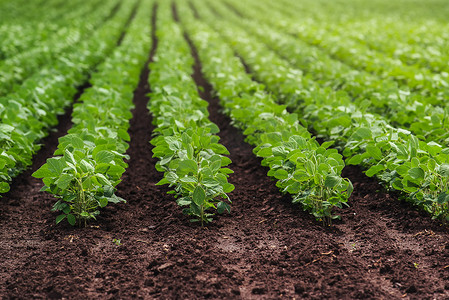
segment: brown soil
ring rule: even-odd
[[[49,211],[55,200],[47,194],[38,192],[43,183],[29,176],[57,147],[57,136],[63,134],[65,129],[61,128],[44,141],[45,147],[38,154],[32,169],[15,180],[12,190],[0,200],[0,295],[4,298],[54,298],[128,298],[201,299],[205,298],[246,299],[306,298],[319,299],[401,299],[449,299],[449,230],[423,213],[387,193],[373,180],[364,176],[358,168],[348,167],[344,172],[354,183],[355,191],[350,200],[351,207],[340,211],[343,221],[338,221],[331,227],[325,227],[279,192],[242,136],[221,113],[217,99],[211,97],[209,85],[203,80],[198,60],[193,78],[206,89],[202,96],[211,102],[210,117],[220,128],[221,141],[231,152],[232,168],[235,172],[229,179],[237,188],[232,194],[232,213],[214,217],[215,221],[205,228],[190,222],[164,187],[154,186],[163,176],[155,170],[149,142],[153,128],[146,106],[148,100],[147,69],[142,73],[140,84],[134,95],[135,108],[130,130],[131,138],[129,167],[117,191],[129,203],[106,207],[96,222],[85,228],[74,228],[64,224],[54,225],[55,214]]]

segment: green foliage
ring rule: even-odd
[[[233,124],[244,131],[247,141],[256,147],[253,152],[263,158],[262,164],[270,168],[268,175],[274,178],[278,187],[283,192],[292,194],[293,201],[301,203],[304,209],[309,211],[317,218],[328,222],[337,217],[332,214],[332,207],[342,207],[347,201],[352,191],[352,185],[349,180],[341,177],[341,173],[344,163],[342,157],[334,150],[326,149],[331,145],[327,143],[320,146],[311,136],[307,129],[300,125],[297,115],[288,113],[285,105],[276,104],[273,96],[265,92],[264,86],[255,82],[245,71],[244,67],[234,56],[233,52],[220,36],[203,23],[194,20],[189,10],[183,3],[179,3],[178,8],[184,24],[198,51],[202,64],[202,70],[216,92],[221,101],[225,111],[232,119]]]
[[[294,195],[293,202],[302,204],[305,209],[310,211],[315,217],[331,219],[333,218],[331,210],[334,206],[341,208],[347,201],[353,190],[351,182],[347,179],[343,179],[340,175],[344,165],[342,157],[335,149],[326,149],[325,146],[320,146],[314,139],[306,139],[302,137],[284,132],[284,134],[279,134],[280,140],[271,138],[272,134],[265,134],[261,136],[263,144],[255,148],[254,152],[259,156],[264,157],[262,164],[271,168],[268,175],[277,179],[277,186],[283,191]]]
[[[100,213],[100,209],[111,203],[125,202],[125,200],[115,195],[115,188],[128,165],[123,161],[130,158],[125,154],[130,138],[127,132],[131,115],[133,91],[137,86],[141,70],[147,58],[151,43],[150,36],[150,29],[146,20],[146,13],[151,10],[150,1],[143,1],[141,9],[128,29],[121,45],[98,68],[97,73],[93,74],[91,79],[92,87],[86,90],[74,106],[72,118],[74,125],[66,136],[59,139],[58,149],[55,153],[55,157],[51,158],[38,170],[32,175],[37,178],[42,178],[45,185],[42,190],[50,193],[61,199],[53,205],[53,210],[63,212],[55,219],[58,224],[65,219],[72,225],[86,225],[88,220],[93,219]]]
[[[85,223],[88,219],[95,218],[99,213],[99,208],[105,207],[109,203],[125,202],[114,194],[114,187],[120,180],[120,176],[125,170],[119,156],[110,150],[101,150],[99,149],[115,148],[115,144],[102,144],[94,148],[90,147],[90,142],[100,142],[100,140],[94,140],[93,135],[87,136],[87,145],[79,138],[76,135],[70,134],[62,139],[62,141],[67,140],[70,144],[64,150],[63,156],[51,158],[38,170],[32,175],[37,178],[43,178],[45,185],[42,190],[58,196],[61,199],[53,206],[53,210],[63,212],[63,214],[57,217],[57,224],[66,218],[71,225],[75,225],[77,219]],[[81,145],[74,146],[79,141]]]
[[[36,73],[44,66],[56,64],[62,52],[64,56],[75,51],[79,47],[82,39],[94,33],[93,30],[102,24],[114,5],[113,1],[106,1],[104,9],[98,10],[95,9],[97,4],[93,3],[89,3],[84,7],[75,7],[73,11],[62,18],[57,17],[60,24],[56,24],[52,22],[46,23],[41,23],[34,27],[29,24],[24,23],[17,27],[9,26],[7,28],[13,30],[4,35],[0,27],[0,39],[3,42],[0,46],[0,58],[4,56],[8,57],[0,62],[0,97],[12,92],[21,90],[20,86],[24,80]],[[83,13],[81,17],[77,14]],[[1,39],[2,35],[5,39]]]
[[[164,177],[158,184],[167,184],[174,189],[170,192],[177,198],[178,205],[187,207],[182,211],[192,217],[191,221],[205,223],[212,221],[212,215],[211,210],[215,210],[219,213],[230,212],[230,199],[227,194],[234,190],[234,186],[227,181],[228,175],[233,171],[225,167],[232,163],[225,155],[229,154],[225,147],[219,143],[218,127],[208,120],[207,102],[199,97],[196,85],[191,77],[193,61],[189,47],[183,36],[179,26],[175,24],[171,18],[169,3],[161,3],[158,9],[158,19],[157,28],[158,48],[156,52],[155,61],[150,65],[151,71],[149,81],[152,91],[149,108],[154,117],[154,121],[157,126],[156,136],[151,142],[154,146],[153,153],[159,160],[156,166],[157,170],[164,173]]]
[[[284,30],[297,32],[300,27],[293,25],[298,23],[297,19],[290,19],[290,22],[281,22],[285,16],[277,10],[267,10],[260,6],[253,10],[244,9],[239,2],[233,3],[240,11],[244,11],[248,18],[243,18],[223,9],[223,14],[242,26],[248,31],[255,34],[259,40],[272,49],[291,64],[308,74],[306,78],[299,72],[303,87],[313,85],[307,79],[312,79],[322,86],[329,87],[335,90],[340,90],[340,97],[346,97],[358,106],[360,110],[383,115],[392,125],[408,128],[421,139],[448,145],[449,137],[449,107],[445,101],[448,95],[445,91],[447,84],[442,77],[431,74],[422,69],[418,69],[410,74],[409,81],[421,76],[415,73],[426,72],[427,81],[444,88],[437,87],[427,88],[421,85],[417,88],[394,80],[390,77],[380,76],[370,73],[362,68],[367,64],[360,64],[355,68],[335,58],[332,51],[336,48],[324,49],[307,44],[308,39],[302,40],[290,34],[284,32]],[[357,55],[355,59],[349,54],[344,44],[350,38],[341,38],[351,31],[348,27],[344,32],[334,29],[345,25],[341,24],[325,31],[328,32],[338,32],[339,45],[348,55],[344,56],[344,62],[354,63],[355,60],[371,61],[371,59]],[[307,24],[307,28],[314,33],[304,33],[305,27],[301,32],[315,37],[316,24]],[[386,65],[377,64],[387,75],[391,63]],[[366,47],[352,42],[353,46],[366,53]],[[377,59],[381,60],[382,56],[376,55]],[[331,45],[335,43],[333,35]],[[327,35],[320,30],[319,34]],[[372,56],[374,52],[368,51]],[[267,25],[264,20],[269,20]],[[219,7],[218,3],[213,4]]]
[[[0,145],[0,192],[5,192],[10,189],[6,185],[16,176],[31,165],[33,156],[40,147],[39,141],[47,135],[50,128],[56,126],[58,121],[57,116],[64,113],[64,109],[70,104],[77,91],[76,87],[82,85],[86,80],[88,75],[93,69],[115,46],[120,35],[121,30],[131,13],[132,2],[122,6],[115,16],[107,21],[104,26],[95,31],[90,38],[82,41],[77,47],[66,53],[65,58],[59,58],[46,66],[23,82],[20,89],[16,92],[0,98],[0,118],[1,122]]]
[[[151,142],[155,145],[153,152],[155,157],[160,159],[156,167],[159,170],[164,172],[164,177],[157,185],[166,184],[174,187],[175,197],[178,197],[177,203],[181,206],[189,206],[183,212],[194,217],[193,221],[210,222],[212,214],[206,213],[208,209],[217,209],[218,213],[222,213],[226,211],[230,212],[230,206],[226,201],[230,202],[230,198],[226,195],[234,190],[234,186],[227,182],[227,175],[233,172],[225,167],[232,162],[224,155],[229,154],[225,147],[218,143],[218,137],[210,133],[210,128],[193,127],[186,130],[181,133],[173,133],[166,136],[160,135]]]
[[[439,218],[445,219],[449,218],[449,208],[444,196],[448,190],[449,176],[443,171],[449,160],[449,149],[433,141],[425,142],[407,130],[391,126],[385,118],[379,115],[366,112],[366,103],[356,105],[345,91],[334,91],[330,86],[324,87],[304,75],[260,41],[235,24],[239,18],[230,18],[234,23],[208,20],[221,34],[254,72],[255,77],[262,82],[292,110],[298,113],[321,138],[334,141],[347,159],[346,163],[363,166],[367,176],[376,176],[389,188],[400,190],[407,199]],[[273,43],[270,39],[266,44]]]

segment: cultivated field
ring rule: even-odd
[[[380,0],[296,1],[182,0],[24,1],[0,1],[0,294],[1,298],[46,299],[78,298],[245,299],[449,299],[449,44],[448,3],[443,0]]]

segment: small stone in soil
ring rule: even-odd
[[[413,285],[409,287],[406,291],[406,293],[415,293],[417,292],[417,288]]]
[[[297,283],[297,285],[296,283],[294,287],[295,289],[295,293],[298,294],[303,294],[305,291],[304,285],[301,283]]]
[[[252,294],[258,295],[262,295],[266,293],[266,289],[263,287],[256,287],[252,289]]]

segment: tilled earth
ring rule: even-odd
[[[155,169],[149,142],[153,128],[146,106],[148,99],[147,68],[142,74],[134,99],[136,106],[130,129],[131,138],[129,167],[118,189],[118,195],[128,200],[126,204],[112,205],[104,209],[98,220],[83,228],[54,224],[55,214],[50,210],[55,200],[47,194],[39,192],[42,182],[29,176],[56,150],[58,137],[65,133],[70,126],[70,112],[60,118],[60,126],[43,142],[44,146],[37,155],[32,169],[15,180],[11,191],[0,200],[0,294],[2,298],[43,298],[48,299],[77,298],[117,298],[202,299],[206,298],[245,299],[309,298],[314,299],[449,299],[449,229],[383,189],[375,180],[368,178],[356,167],[347,167],[343,173],[353,181],[355,190],[349,202],[350,207],[341,210],[342,221],[335,221],[333,226],[324,226],[297,205],[292,205],[290,196],[283,196],[270,179],[240,132],[232,127],[228,118],[221,114],[218,100],[211,97],[210,88],[201,75],[197,61],[193,78],[204,88],[202,96],[210,102],[210,117],[220,128],[221,141],[229,150],[234,172],[229,179],[237,188],[232,194],[232,213],[215,216],[215,221],[203,229],[183,214],[166,188],[154,185],[163,177]]]

